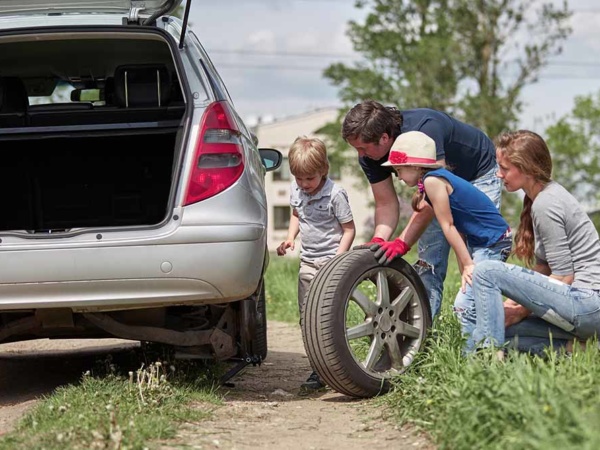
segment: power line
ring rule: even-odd
[[[304,52],[295,52],[273,51],[269,52],[252,50],[241,50],[216,49],[209,51],[209,54],[234,54],[242,56],[253,56],[276,57],[296,57],[319,58],[354,58],[359,59],[359,55],[336,53]],[[563,66],[600,67],[600,62],[567,60],[565,61],[550,61],[545,64],[549,66]]]
[[[349,54],[331,53],[305,52],[289,52],[277,51],[269,52],[250,50],[236,50],[216,49],[214,50],[209,50],[209,54],[236,54],[244,56],[246,55],[255,56],[298,57],[334,58],[356,58],[356,55]]]
[[[247,70],[266,70],[289,71],[305,71],[312,72],[316,71],[323,72],[327,67],[303,66],[279,65],[232,64],[225,63],[221,64],[217,63],[216,65],[219,70],[224,69]],[[561,74],[548,74],[546,75],[540,75],[538,79],[566,80],[573,79],[589,79],[593,80],[600,79],[600,74],[595,75]]]

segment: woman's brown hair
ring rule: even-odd
[[[521,172],[539,182],[545,184],[551,181],[552,163],[550,152],[543,138],[536,133],[526,130],[521,130],[513,132],[508,132],[499,136],[495,142],[497,151]],[[514,254],[530,266],[534,261],[534,238],[533,223],[531,215],[532,199],[525,195],[518,229],[516,233]]]

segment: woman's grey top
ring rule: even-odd
[[[535,241],[535,255],[538,261],[546,264],[550,267],[552,274],[562,276],[574,274],[573,287],[600,290],[600,241],[598,233],[592,222],[579,203],[563,186],[556,182],[552,181],[545,186],[535,199],[532,205],[532,213]]]

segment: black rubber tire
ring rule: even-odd
[[[306,352],[313,368],[326,383],[337,392],[354,397],[371,397],[388,391],[390,387],[389,378],[403,372],[424,344],[426,334],[431,324],[430,308],[425,289],[416,271],[404,259],[398,258],[388,266],[380,266],[369,249],[359,249],[338,255],[320,269],[310,286],[303,315],[302,330]],[[347,328],[347,311],[352,301],[360,314],[365,313],[364,323]],[[358,338],[369,341],[369,348],[364,361],[359,360],[349,342]],[[368,299],[364,292],[362,283],[374,285],[375,301]]]
[[[267,347],[267,324],[266,301],[264,279],[261,285],[262,287],[258,297],[257,307],[256,328],[256,333],[252,345],[252,354],[255,355],[260,356],[262,360],[266,359],[268,350]]]

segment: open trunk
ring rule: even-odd
[[[153,226],[165,220],[170,210],[169,202],[182,140],[177,138],[182,129],[185,103],[172,50],[175,44],[163,33],[149,29],[113,28],[105,31],[96,28],[67,34],[60,30],[32,35],[0,37],[0,149],[2,156],[0,171],[0,197],[3,213],[0,217],[0,231],[16,231],[45,234],[82,228],[138,226]]]

